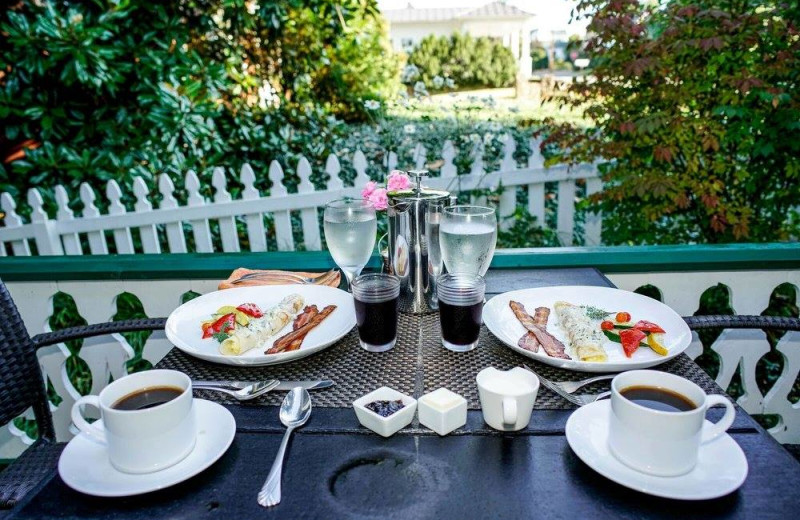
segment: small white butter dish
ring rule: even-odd
[[[467,399],[445,388],[440,388],[420,397],[418,407],[418,417],[420,423],[438,434],[443,436],[466,424],[467,416]]]
[[[389,437],[412,422],[417,406],[417,400],[388,387],[382,387],[367,394],[352,403],[359,422],[364,426],[384,437]],[[399,410],[386,417],[380,415],[367,408],[366,405],[374,401],[384,401],[401,400],[404,406]]]

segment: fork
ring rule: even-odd
[[[336,268],[329,271],[312,277],[306,277],[293,273],[287,272],[283,272],[279,274],[258,272],[248,273],[230,282],[233,284],[241,283],[248,280],[261,279],[265,279],[269,278],[274,279],[285,279],[293,281],[300,284],[319,284],[325,282],[336,274]]]
[[[560,388],[564,393],[572,394],[579,389],[584,386],[594,382],[613,379],[616,375],[614,374],[609,374],[607,375],[602,375],[589,378],[579,381],[573,381],[557,382],[549,381],[552,385]]]
[[[595,395],[576,395],[565,392],[561,387],[557,386],[551,381],[541,376],[525,364],[524,366],[540,380],[541,384],[569,402],[578,406],[583,406],[608,396],[612,393],[608,391]]]

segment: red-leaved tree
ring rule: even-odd
[[[798,234],[797,208],[800,203],[800,11],[796,4],[781,0],[662,0],[654,3],[635,0],[579,0],[577,16],[591,16],[586,47],[594,65],[587,80],[574,83],[562,97],[563,103],[582,108],[595,125],[589,131],[566,125],[554,125],[546,142],[566,151],[557,159],[576,162],[604,158],[606,187],[594,200],[596,207],[604,211],[604,243],[658,243],[786,240]]]

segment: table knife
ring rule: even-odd
[[[290,390],[295,387],[299,386],[307,390],[312,390],[328,388],[334,385],[333,380],[306,380],[302,381],[281,381],[275,389],[276,390]]]
[[[307,390],[314,390],[327,388],[336,384],[331,380],[305,380],[301,381],[280,381],[274,390],[284,391],[289,390],[297,386],[302,387]],[[193,381],[198,386],[221,386],[240,387],[243,385],[248,385],[253,383],[253,381],[226,381],[219,380],[215,381]]]

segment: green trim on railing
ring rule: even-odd
[[[506,249],[497,251],[492,262],[492,269],[532,268],[595,267],[605,273],[666,272],[747,270],[777,270],[800,269],[800,243],[772,243],[762,244],[631,246]],[[4,281],[135,279],[222,279],[237,267],[318,271],[336,267],[328,252],[295,252],[187,254],[14,257],[0,257],[0,276]],[[368,266],[376,269],[380,264],[378,257],[374,255]]]
[[[491,265],[495,268],[556,267],[594,267],[605,273],[681,272],[700,271],[749,270],[783,270],[800,268],[800,243],[769,243],[755,244],[690,245],[622,246],[541,248],[509,249],[496,253]]]

